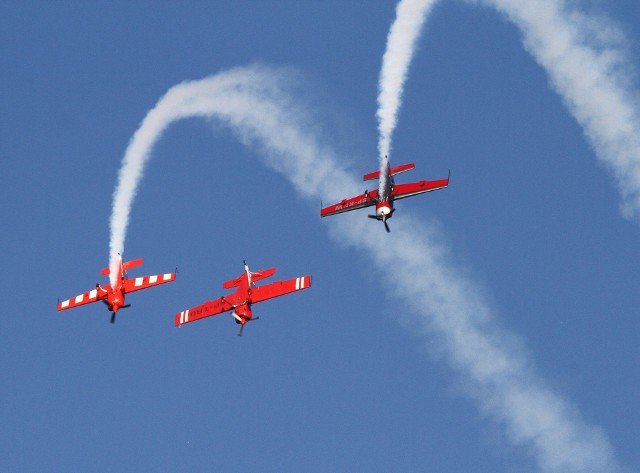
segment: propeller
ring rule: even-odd
[[[256,318],[247,319],[245,322],[245,324],[241,324],[240,326],[239,333],[237,334],[238,336],[242,336],[243,330],[244,329],[244,325],[248,322],[252,321],[259,320],[259,317],[254,317]]]
[[[386,221],[388,217],[389,216],[378,217],[380,216],[374,215],[368,215],[369,218],[378,220],[383,222],[387,233],[390,233],[390,228],[387,222]]]
[[[391,217],[395,211],[397,209],[393,208],[392,208],[389,214],[383,217],[383,219],[382,219],[386,229],[387,233],[390,233],[390,228],[387,222],[387,219]]]
[[[113,311],[110,319],[110,323],[115,323],[116,313],[117,312]],[[121,307],[119,308],[121,309],[127,308],[131,307],[131,304],[127,304]],[[107,302],[103,300],[104,303],[108,305],[108,303]]]

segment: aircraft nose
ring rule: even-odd
[[[118,311],[123,305],[122,300],[118,297],[114,297],[109,301],[110,309],[114,313]]]
[[[377,210],[377,215],[380,217],[388,216],[390,213],[390,208],[387,206],[380,206]]]

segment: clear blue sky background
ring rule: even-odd
[[[111,198],[124,150],[145,114],[172,85],[256,62],[300,69],[306,94],[322,99],[315,114],[355,177],[377,169],[376,101],[378,73],[396,2],[291,1],[231,2],[0,2],[0,150],[3,269],[0,276],[4,308],[0,338],[0,471],[386,471],[507,472],[536,470],[528,449],[510,445],[501,427],[485,417],[465,394],[464,383],[413,329],[398,322],[408,304],[385,297],[384,284],[364,252],[334,244],[326,231],[333,221],[319,218],[320,203],[301,199],[290,185],[224,129],[194,118],[173,126],[156,147],[134,205],[124,258],[145,258],[136,275],[180,270],[175,283],[131,295],[114,326],[102,304],[57,313],[56,302],[92,288],[107,263]],[[522,48],[518,30],[493,11],[444,0],[431,15],[411,69],[393,148],[393,163],[416,162],[416,170],[398,180],[442,178],[452,169],[451,188],[400,202],[397,211],[441,222],[457,267],[463,267],[486,291],[502,326],[522,338],[546,383],[577,407],[584,419],[604,430],[620,463],[636,471],[640,468],[638,444],[640,260],[640,226],[620,217],[618,189],[549,85],[545,73]],[[313,274],[312,289],[255,306],[260,321],[248,326],[242,339],[228,314],[179,328],[173,326],[174,313],[223,294],[222,282],[240,275],[245,257],[253,269],[277,266],[276,279]],[[637,67],[640,32],[640,6],[633,0],[615,0],[599,6],[624,29]],[[371,221],[371,232],[383,232],[381,224]]]

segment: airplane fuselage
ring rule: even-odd
[[[103,292],[106,292],[106,303],[109,311],[115,314],[118,310],[124,306],[125,296],[123,289],[124,285],[125,278],[124,274],[116,283],[115,287],[113,289],[109,284],[104,288],[97,284],[96,289]]]
[[[123,290],[124,285],[126,278],[123,262],[121,256],[118,263],[118,274],[119,276],[112,289],[109,293],[107,297],[107,303],[109,310],[115,314],[118,310],[124,306],[124,302],[125,298]]]
[[[252,284],[251,279],[251,273],[247,265],[245,263],[245,277],[242,278],[237,290],[230,296],[226,297],[227,301],[231,303],[235,306],[232,315],[234,318],[236,323],[243,325],[252,318],[251,301]]]
[[[378,220],[385,220],[391,217],[393,212],[393,206],[391,197],[394,184],[393,178],[390,173],[389,163],[386,161],[383,171],[386,177],[383,182],[380,176],[381,181],[379,188],[379,192],[376,204],[376,216]]]

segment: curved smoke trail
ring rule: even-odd
[[[397,122],[397,116],[401,101],[409,66],[426,17],[437,0],[401,0],[398,4],[396,10],[396,18],[389,31],[379,79],[378,109],[376,114],[379,122],[379,139],[378,146],[381,172],[379,192],[382,193],[385,186],[386,176],[383,172],[386,159],[390,152],[391,138]]]
[[[366,251],[385,279],[390,294],[412,302],[413,306],[409,308],[412,326],[420,328],[439,339],[448,362],[464,379],[469,388],[468,395],[477,402],[481,410],[503,426],[511,443],[529,448],[543,471],[568,473],[589,471],[618,472],[608,441],[599,429],[586,424],[572,405],[546,386],[536,373],[526,351],[513,342],[513,335],[500,330],[478,287],[452,268],[446,249],[419,223],[404,215],[397,218],[404,223],[394,231],[394,245],[389,245],[386,233],[368,231],[367,219],[345,218],[335,220],[331,230],[335,239]],[[308,198],[328,197],[337,200],[357,187],[357,183],[343,171],[333,153],[305,128],[304,123],[311,123],[306,113],[299,108],[301,101],[288,95],[283,87],[287,80],[287,71],[258,68],[238,68],[199,81],[185,82],[170,89],[148,114],[134,135],[125,156],[115,197],[112,221],[112,250],[123,244],[130,208],[145,165],[155,144],[169,125],[182,118],[191,117],[214,118],[228,125],[244,144],[258,150],[269,165],[289,179],[299,193]]]
[[[631,79],[634,75],[627,57],[623,34],[609,19],[577,9],[584,2],[568,2],[564,0],[540,0],[536,1],[506,0],[476,0],[472,3],[488,4],[501,12],[519,27],[523,35],[524,46],[548,74],[552,88],[561,96],[567,108],[580,125],[600,161],[613,171],[622,197],[622,213],[626,218],[640,217],[640,100],[633,88]]]

